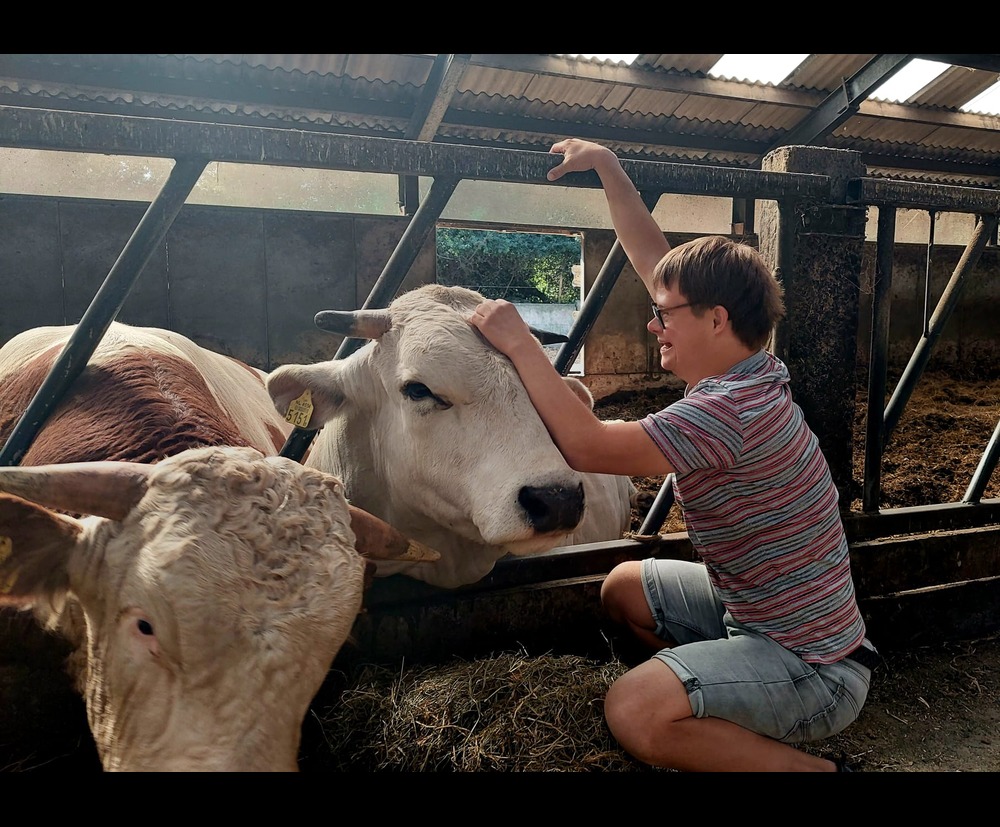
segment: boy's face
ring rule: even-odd
[[[653,302],[658,310],[647,324],[647,329],[655,336],[660,347],[660,364],[663,369],[672,373],[689,384],[693,384],[710,373],[702,373],[703,358],[710,345],[708,338],[712,331],[712,314],[703,307],[692,307],[685,296],[678,291],[660,287],[653,294]]]

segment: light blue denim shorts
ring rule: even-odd
[[[735,621],[720,601],[702,564],[688,561],[649,559],[642,561],[643,585],[656,625],[656,635],[676,641],[678,646],[661,650],[654,656],[671,668],[686,687],[694,717],[720,717],[755,732],[789,744],[819,741],[841,731],[856,720],[868,696],[872,671],[851,659],[832,664],[809,664],[768,637],[752,631]],[[875,649],[866,639],[864,646]]]

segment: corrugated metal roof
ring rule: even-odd
[[[0,104],[310,129],[395,138],[431,135],[433,141],[542,150],[561,137],[577,135],[608,144],[624,157],[751,168],[811,116],[826,118],[812,143],[861,151],[870,175],[997,188],[1000,184],[1000,118],[961,112],[959,106],[999,79],[1000,55],[958,55],[918,57],[966,59],[967,65],[954,65],[903,104],[847,98],[853,79],[865,77],[875,59],[919,56],[812,55],[778,85],[712,78],[706,74],[722,54],[641,54],[633,65],[547,54],[97,54],[0,54]],[[844,105],[835,118],[828,114],[839,97]],[[429,105],[440,83],[436,106]]]

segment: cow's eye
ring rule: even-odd
[[[143,619],[139,619],[136,624],[139,632],[143,635],[148,636],[152,636],[154,632],[152,625],[148,620]]]
[[[434,395],[427,386],[422,383],[416,382],[409,382],[404,385],[402,390],[405,395],[412,400],[417,400],[429,397],[433,397]]]
[[[443,409],[451,408],[451,404],[433,393],[425,384],[418,382],[408,382],[403,385],[401,390],[404,396],[413,401],[418,401],[426,399],[433,400],[436,406]]]

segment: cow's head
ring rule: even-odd
[[[308,410],[310,419],[302,427],[323,428],[313,444],[309,462],[343,478],[351,501],[442,552],[442,559],[433,572],[407,567],[407,573],[440,585],[453,586],[481,579],[504,554],[526,555],[550,549],[566,540],[583,520],[585,505],[583,477],[568,466],[544,427],[510,361],[488,344],[467,320],[483,296],[463,288],[429,285],[399,296],[388,309],[318,314],[317,322],[344,335],[372,340],[348,358],[311,365],[285,365],[272,372],[266,385],[279,412]],[[594,403],[588,391],[577,379],[565,379],[588,405]],[[379,565],[380,575],[402,569]]]
[[[384,523],[369,531],[369,517],[349,508],[339,479],[279,457],[266,458],[250,447],[191,449],[150,467],[134,463],[102,462],[0,469],[0,503],[0,604],[34,609],[41,620],[74,614],[82,621],[77,680],[102,762],[106,770],[296,770],[303,717],[361,608],[366,561],[355,548],[367,543],[378,555],[421,554]],[[101,515],[76,518],[54,510]]]

